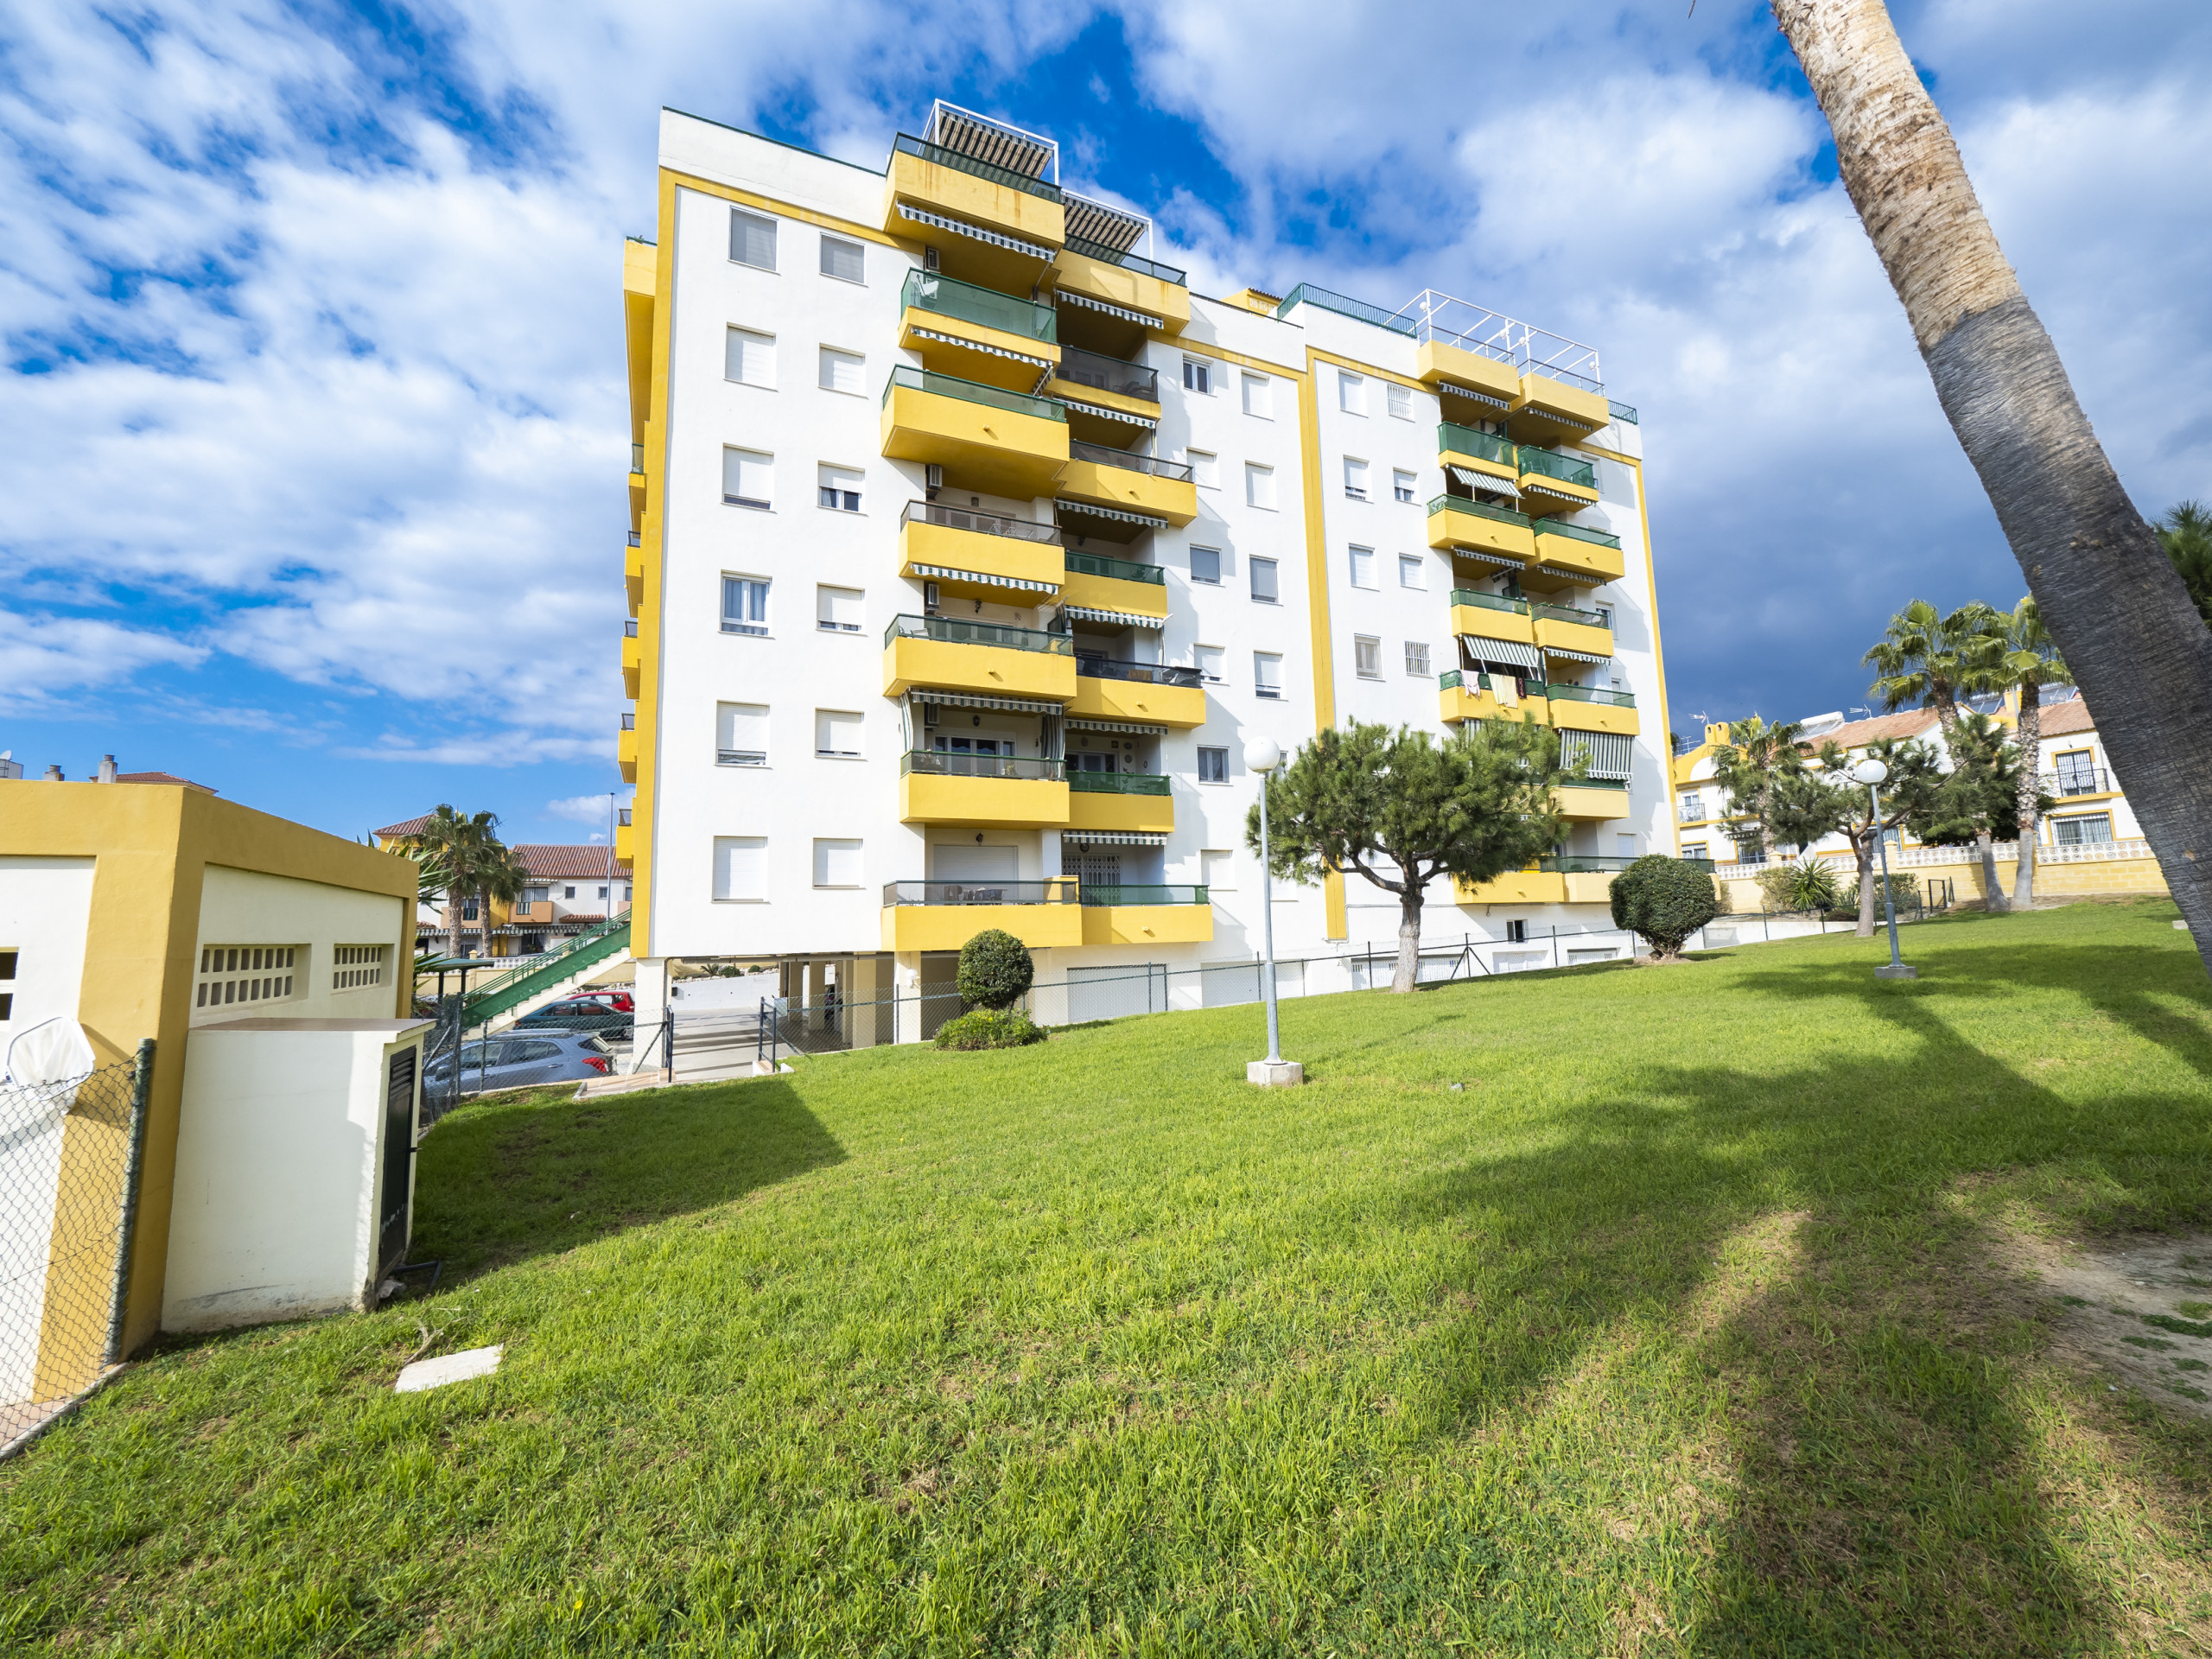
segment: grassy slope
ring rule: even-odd
[[[446,1257],[447,1280],[427,1304],[182,1344],[150,1359],[0,1474],[0,1635],[69,1649],[1143,1653],[2196,1651],[2212,1627],[2212,1432],[2107,1390],[2050,1357],[2050,1306],[2009,1263],[2003,1226],[2173,1228],[2212,1221],[2212,995],[2171,906],[2145,904],[1929,925],[1908,935],[1927,980],[1878,985],[1875,946],[1830,936],[1664,970],[1599,970],[1285,1005],[1286,1044],[1316,1081],[1301,1092],[1248,1090],[1258,1010],[1209,1010],[1073,1032],[1032,1050],[971,1056],[886,1050],[808,1063],[796,1076],[645,1098],[478,1106],[425,1144],[416,1254]],[[497,1378],[419,1396],[388,1392],[421,1317],[453,1347],[509,1344]]]

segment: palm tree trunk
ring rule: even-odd
[[[2022,760],[2017,791],[2018,853],[2012,903],[2018,909],[2033,907],[2035,862],[2039,830],[2037,782],[2040,760],[2040,683],[2036,675],[2029,674],[2022,679],[2018,723],[2018,744]]]
[[[1865,838],[1853,836],[1859,872],[1859,912],[1854,937],[1870,939],[1875,933],[1876,884],[1874,870],[1874,842],[1881,831],[1878,823]]]
[[[2099,719],[2109,754],[2208,968],[2212,968],[2212,639],[2152,529],[2128,499],[2080,406],[2053,344],[2028,302],[1980,208],[1949,132],[1907,57],[1882,0],[1770,0],[1835,136],[1840,173],[1907,314],[1942,407],[1990,499],[2047,626]]]
[[[1999,878],[1993,850],[1993,831],[1985,827],[1976,834],[1976,846],[1982,872],[1986,907],[1991,913],[2004,913],[2010,908]]]
[[[1392,991],[1398,994],[1411,993],[1416,986],[1423,897],[1420,882],[1408,872],[1401,897],[1402,912]]]

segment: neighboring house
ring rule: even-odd
[[[631,873],[626,861],[617,861],[611,868],[606,844],[517,844],[510,849],[533,879],[513,904],[493,901],[488,940],[476,894],[449,895],[447,903],[417,905],[417,931],[430,949],[443,951],[457,919],[463,954],[494,957],[532,954],[557,947],[568,938],[626,911],[631,897]],[[426,814],[372,831],[377,846],[386,849],[410,844],[425,831],[431,819]]]
[[[164,785],[180,786],[211,796],[219,793],[211,787],[162,771],[122,772],[118,770],[113,754],[103,756],[91,780],[104,784]],[[0,781],[22,780],[26,776],[23,764],[12,759],[11,752],[0,752]],[[61,766],[55,765],[48,767],[42,781],[66,781]]]
[[[668,958],[768,961],[850,1001],[949,986],[957,949],[982,927],[1005,927],[1030,944],[1042,976],[1251,961],[1261,945],[1260,875],[1243,835],[1257,782],[1243,755],[1262,735],[1293,751],[1320,728],[1355,718],[1447,732],[1463,720],[1534,716],[1591,762],[1588,785],[1563,793],[1567,856],[1465,895],[1439,881],[1426,922],[1432,938],[1510,939],[1531,928],[1611,928],[1604,888],[1624,860],[1675,846],[1639,434],[1634,410],[1608,400],[1594,350],[1430,290],[1394,310],[1311,287],[1206,298],[1154,257],[1148,219],[1060,188],[1053,140],[938,105],[922,137],[899,136],[880,172],[672,111],[661,118],[658,239],[625,247],[632,429],[624,682],[618,757],[639,795],[616,845],[636,860],[640,1006],[656,1001]],[[1278,955],[1354,955],[1395,944],[1398,902],[1356,876],[1275,890]]]

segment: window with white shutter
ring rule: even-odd
[[[1280,699],[1281,696],[1281,656],[1276,653],[1255,652],[1254,657],[1255,696],[1267,699]]]
[[[864,475],[858,470],[821,463],[817,469],[817,505],[823,509],[856,513],[861,510],[861,486]]]
[[[820,631],[846,633],[859,633],[862,629],[864,594],[862,591],[824,585],[817,585],[817,626]]]
[[[731,214],[730,239],[730,257],[733,261],[771,271],[777,270],[777,221],[760,215],[733,208]]]
[[[818,382],[820,388],[849,395],[864,395],[864,358],[861,354],[823,346],[819,348]]]
[[[1349,579],[1352,587],[1374,590],[1378,585],[1375,571],[1375,556],[1373,549],[1354,545],[1348,548]]]
[[[1388,385],[1388,407],[1389,415],[1395,418],[1408,421],[1414,419],[1413,396],[1410,388],[1394,383]]]
[[[1264,419],[1272,419],[1272,383],[1269,377],[1246,372],[1241,375],[1243,410],[1246,415]]]
[[[1373,637],[1355,636],[1353,643],[1356,675],[1363,678],[1378,679],[1382,677],[1380,639]]]
[[[713,898],[720,902],[765,902],[766,898],[766,836],[717,836],[713,839]]]
[[[1426,563],[1419,555],[1400,555],[1398,562],[1401,587],[1408,589],[1426,590]]]
[[[1271,558],[1255,557],[1248,561],[1251,598],[1256,601],[1269,603],[1280,602],[1277,561]]]
[[[1351,371],[1339,369],[1338,378],[1340,410],[1363,417],[1367,412],[1366,377]]]
[[[1247,505],[1250,506],[1266,510],[1274,510],[1276,503],[1274,469],[1271,467],[1249,462],[1244,467]]]
[[[1369,464],[1366,461],[1345,456],[1343,461],[1344,495],[1349,499],[1364,501],[1369,499]]]
[[[858,888],[862,883],[862,842],[857,839],[817,839],[814,841],[814,886],[818,888]]]
[[[716,706],[717,764],[722,766],[766,766],[768,762],[768,706],[747,703],[719,702]]]
[[[728,380],[772,390],[776,385],[776,342],[773,335],[731,326],[726,329],[725,376]]]
[[[816,748],[818,756],[828,758],[861,758],[864,715],[859,712],[817,710],[816,716]]]
[[[824,233],[820,238],[820,272],[823,276],[854,283],[865,283],[865,259],[863,244]]]
[[[725,446],[723,452],[723,499],[728,504],[763,509],[772,507],[773,494],[773,454]]]
[[[1406,641],[1404,647],[1405,670],[1408,676],[1426,679],[1431,673],[1429,645],[1425,642]]]

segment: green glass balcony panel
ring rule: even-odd
[[[1606,619],[1598,613],[1546,603],[1532,602],[1529,607],[1533,616],[1594,627],[1610,627]]]
[[[1454,607],[1465,606],[1525,615],[1529,613],[1530,605],[1526,601],[1478,590],[1454,588],[1451,592],[1449,603]]]
[[[902,290],[901,308],[920,308],[1043,343],[1057,343],[1057,315],[1053,308],[928,270],[910,270]]]
[[[1191,906],[1210,904],[1209,889],[1205,885],[1112,884],[1084,883],[1081,887],[1081,903],[1085,906]]]
[[[1532,523],[1528,515],[1510,510],[1491,506],[1471,499],[1446,494],[1434,499],[1428,504],[1427,512],[1432,514],[1441,512],[1465,514],[1526,528]]]
[[[1128,772],[1109,772],[1070,770],[1066,779],[1073,791],[1132,795],[1166,796],[1172,793],[1171,779],[1167,776]]]
[[[1066,571],[1072,573],[1164,586],[1165,568],[1072,550],[1065,555]]]
[[[1438,429],[1438,444],[1440,451],[1460,454],[1510,466],[1515,463],[1516,446],[1508,439],[1455,423],[1443,423]]]
[[[1561,522],[1554,518],[1547,518],[1535,527],[1538,536],[1556,535],[1617,550],[1622,546],[1619,537],[1612,534],[1587,527]]]
[[[901,387],[958,398],[1065,423],[1065,408],[1058,400],[1027,395],[904,365],[893,368],[881,401],[888,401],[892,390]]]
[[[1526,445],[1518,447],[1518,462],[1522,474],[1542,476],[1592,489],[1596,489],[1595,466],[1590,462],[1535,447]]]
[[[1566,683],[1554,683],[1547,687],[1546,695],[1551,699],[1588,702],[1610,706],[1632,708],[1636,706],[1633,693]]]
[[[943,617],[902,614],[894,618],[887,628],[883,640],[887,648],[899,638],[926,639],[938,642],[975,645],[1072,656],[1073,645],[1071,636],[1000,624]]]

